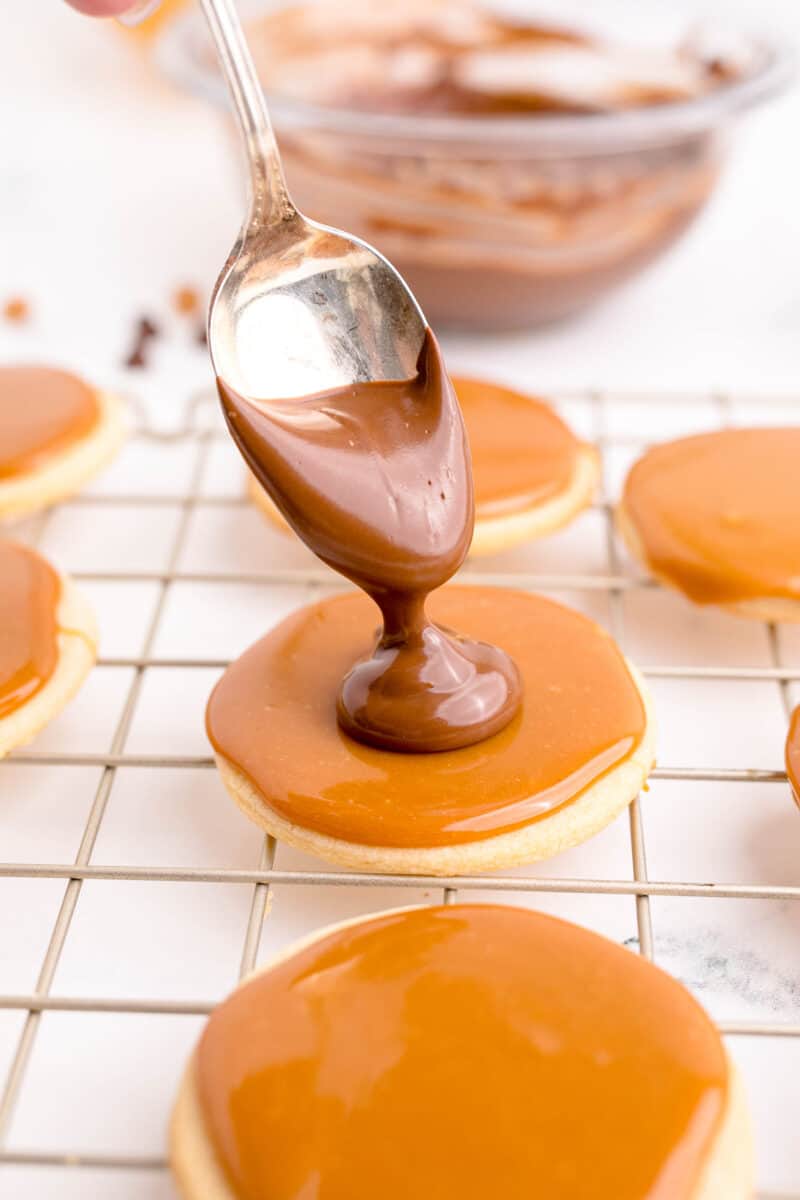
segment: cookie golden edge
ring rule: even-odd
[[[635,525],[622,500],[615,509],[615,524],[622,540],[632,556],[655,580],[682,596],[690,603],[704,609],[714,608],[740,618],[771,623],[800,623],[800,600],[784,597],[755,597],[729,603],[700,604],[685,593],[668,574],[658,571],[649,560],[644,544]]]
[[[588,840],[612,822],[637,797],[655,762],[656,725],[651,697],[638,671],[626,659],[626,665],[639,691],[645,710],[645,728],[641,739],[629,756],[560,809],[517,830],[484,839],[451,846],[405,848],[364,845],[318,833],[291,822],[275,811],[247,775],[219,752],[215,756],[221,779],[235,803],[254,823],[279,840],[322,859],[346,867],[378,873],[447,876],[483,872],[545,860]]]
[[[565,527],[590,504],[597,490],[600,476],[600,458],[596,449],[582,442],[578,450],[572,475],[566,488],[546,502],[503,515],[488,517],[477,512],[473,537],[469,552],[472,557],[489,556],[528,542],[548,536]]]
[[[195,1081],[196,1058],[193,1054],[184,1072],[173,1109],[169,1132],[169,1159],[172,1172],[183,1200],[238,1200],[227,1178],[207,1133]],[[701,1178],[689,1200],[752,1200],[754,1192],[754,1164],[752,1131],[743,1082],[733,1061],[726,1055],[728,1071],[728,1097],[721,1124],[707,1157]],[[316,931],[292,944],[243,980],[241,986],[254,977],[278,966],[323,938],[369,920],[376,915],[385,916],[412,910],[406,906],[365,917],[352,918]]]
[[[65,708],[84,682],[96,660],[98,635],[94,615],[89,603],[68,577],[60,576],[61,590],[57,612],[57,635],[58,655],[54,671],[42,687],[27,701],[0,720],[0,760],[15,749],[27,744]]]
[[[55,452],[36,468],[12,478],[0,480],[0,520],[15,520],[45,509],[77,492],[113,459],[127,435],[128,423],[126,407],[121,399],[111,393],[98,390],[95,394],[99,410],[98,420],[91,431],[63,450]]]
[[[483,518],[477,511],[473,537],[469,552],[472,557],[488,556],[549,535],[566,526],[591,503],[598,486],[600,474],[600,458],[595,448],[581,442],[576,458],[574,469],[567,487],[555,496],[543,503],[503,515]],[[248,472],[246,487],[248,496],[273,526],[287,532],[289,528],[273,502],[252,474]]]

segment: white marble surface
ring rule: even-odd
[[[0,295],[22,292],[34,303],[35,320],[20,331],[0,325],[0,359],[58,358],[140,397],[154,422],[175,426],[188,396],[209,382],[206,358],[166,302],[177,283],[209,284],[236,227],[237,195],[225,132],[206,108],[169,90],[117,31],[82,22],[53,0],[3,5],[0,57],[6,117],[0,137]],[[663,265],[575,325],[529,337],[448,341],[454,363],[535,387],[593,384],[702,389],[719,384],[761,392],[800,391],[797,247],[800,175],[794,150],[800,103],[795,94],[750,124],[719,197],[688,240]],[[194,1017],[47,1013],[40,1028],[7,1141],[14,1150],[162,1155],[170,1097],[201,1021]],[[53,995],[215,1000],[235,982],[252,889],[241,885],[88,881],[84,886],[53,985]],[[721,1021],[800,1021],[800,906],[780,901],[658,898],[651,902],[657,961],[685,981]],[[648,867],[653,880],[796,885],[800,868],[800,819],[783,784],[655,782],[643,801]],[[92,857],[99,864],[254,867],[260,853],[259,835],[230,804],[212,771],[120,769]],[[780,767],[786,722],[778,686],[771,682],[656,679],[662,766]],[[770,666],[770,648],[764,628],[702,612],[659,590],[631,590],[622,605],[627,648],[642,666]],[[239,585],[221,581],[171,587],[153,648],[156,655],[226,657],[311,594],[308,586]],[[10,765],[2,766],[1,857],[6,860],[69,862],[75,853],[99,775],[98,769]],[[148,507],[68,505],[54,512],[43,529],[42,548],[68,570],[163,569],[180,513],[169,503]],[[796,1116],[800,1103],[800,1041],[736,1037],[728,1041],[748,1083],[757,1130],[760,1187],[769,1192],[800,1195]],[[256,513],[202,504],[192,515],[178,568],[219,573],[309,564],[305,549],[267,529]],[[126,751],[207,754],[201,713],[215,669],[148,670]],[[609,570],[602,514],[591,511],[549,542],[483,561],[482,570],[586,577],[586,586],[559,594],[607,624],[612,616],[604,591],[590,585]],[[0,880],[0,992],[31,991],[64,889],[58,880]],[[278,885],[259,951],[262,957],[300,932],[341,917],[431,896],[417,888],[305,888]],[[166,1173],[21,1168],[0,1166],[0,1193],[24,1200],[46,1196],[154,1200],[174,1196]],[[130,667],[98,667],[74,704],[37,740],[36,750],[107,751],[131,678]],[[92,492],[181,494],[192,472],[192,447],[133,441]],[[159,593],[155,582],[84,584],[99,613],[105,657],[138,654]],[[635,947],[636,915],[632,897],[515,893],[505,897],[569,917]],[[643,440],[712,425],[717,408],[699,394],[696,403],[610,406],[607,432]],[[631,879],[628,820],[622,819],[589,844],[520,875]],[[150,310],[166,327],[152,370],[140,376],[119,367],[135,315]],[[240,493],[242,469],[223,442],[211,454],[200,490],[207,497]],[[0,1080],[15,1050],[23,1015],[0,1010]],[[798,419],[795,405],[735,406],[734,420]],[[606,474],[612,493],[636,448],[611,449]],[[314,869],[313,860],[280,846],[276,865]],[[577,429],[591,431],[590,406],[573,402],[566,410]],[[785,662],[800,662],[800,639],[789,630],[780,640]],[[800,28],[794,8],[775,2],[774,14]],[[758,17],[771,6],[739,3]]]

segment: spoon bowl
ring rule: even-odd
[[[426,327],[421,311],[405,283],[392,266],[367,244],[295,214],[276,227],[246,227],[214,289],[209,312],[209,346],[216,374],[243,396],[258,399],[290,399],[370,380],[393,380],[414,377]]]

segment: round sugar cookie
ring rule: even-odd
[[[114,457],[125,435],[126,425],[123,403],[113,395],[95,389],[72,373],[52,368],[35,366],[0,366],[0,519],[17,519],[46,507],[75,493]]]
[[[678,590],[695,603],[718,606],[734,614],[764,621],[800,621],[800,476],[797,469],[800,453],[800,427],[782,428],[738,428],[691,436],[654,446],[633,465],[627,477],[617,513],[617,527],[633,555],[660,581]]]
[[[230,666],[212,693],[207,710],[207,728],[223,781],[235,801],[251,819],[280,839],[328,860],[373,871],[444,875],[485,870],[548,858],[590,837],[610,822],[637,795],[653,764],[655,732],[651,707],[642,683],[607,632],[580,613],[531,593],[482,587],[446,587],[428,598],[429,616],[443,626],[502,647],[515,660],[523,681],[522,709],[502,731],[474,746],[431,754],[400,753],[367,747],[344,734],[336,721],[336,697],[342,679],[354,662],[370,653],[380,622],[376,607],[361,593],[344,593],[292,613]]]
[[[599,476],[599,457],[594,447],[577,439],[551,406],[542,400],[483,380],[455,377],[453,381],[463,413],[471,447],[475,498],[475,527],[469,554],[476,556],[492,554],[550,534],[566,525],[589,504],[597,488]],[[289,529],[283,517],[254,476],[248,473],[247,493],[269,519],[284,530]]]
[[[28,743],[53,718],[59,714],[79,688],[95,661],[97,641],[95,621],[88,603],[70,580],[60,575],[35,551],[3,538],[0,542],[0,759],[15,748]]]
[[[497,905],[458,904],[388,911],[323,929],[286,950],[240,985],[211,1015],[185,1073],[171,1122],[170,1160],[183,1200],[282,1200],[289,1196],[400,1200],[419,1194],[443,1200],[528,1200],[533,1196],[577,1200],[649,1200],[655,1180],[669,1200],[748,1200],[753,1194],[752,1138],[742,1085],[712,1022],[683,985],[635,953],[581,927],[531,910]]]

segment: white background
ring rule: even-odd
[[[210,381],[207,360],[185,323],[170,315],[168,295],[185,281],[207,289],[234,235],[239,217],[236,165],[222,118],[162,83],[138,49],[116,29],[81,20],[57,0],[3,0],[0,22],[0,296],[23,293],[34,306],[34,321],[21,330],[0,326],[0,358],[57,358],[143,399],[155,420],[175,425],[188,396]],[[800,96],[793,94],[748,121],[720,193],[691,234],[660,266],[575,324],[527,337],[446,340],[452,363],[543,389],[581,385],[800,392],[798,250]],[[168,1109],[198,1018],[45,1015],[7,1139],[11,1149],[162,1155]],[[233,986],[251,897],[247,886],[91,882],[84,886],[52,994],[215,1000]],[[797,911],[790,902],[659,899],[652,904],[657,960],[685,980],[720,1020],[800,1020]],[[800,821],[784,786],[658,783],[643,801],[649,868],[653,879],[790,885],[798,883]],[[229,803],[214,773],[128,770],[118,773],[93,860],[102,863],[254,867],[261,847],[257,833]],[[786,718],[774,683],[655,680],[661,731],[659,761],[674,766],[780,767]],[[659,590],[631,590],[623,605],[628,650],[641,665],[771,665],[765,629],[700,611]],[[98,771],[4,765],[0,858],[69,862],[75,852]],[[231,656],[310,592],[305,588],[234,587],[222,582],[171,588],[154,651],[163,655]],[[74,505],[52,514],[41,547],[69,570],[164,569],[180,512],[168,505],[113,510]],[[800,1109],[800,1048],[795,1041],[731,1039],[729,1046],[746,1075],[757,1125],[760,1184],[768,1190],[800,1195],[795,1117]],[[308,564],[304,549],[272,532],[248,509],[207,507],[193,513],[179,567],[199,571],[251,571]],[[126,751],[207,754],[201,711],[216,671],[150,671]],[[0,882],[0,986],[5,994],[31,991],[64,887],[57,881]],[[47,1171],[0,1167],[0,1193],[18,1198],[166,1200],[174,1194],[164,1172]],[[417,890],[278,887],[259,953],[331,919],[424,897]],[[96,669],[75,704],[36,741],[37,751],[106,750],[132,674],[123,667]],[[489,570],[598,578],[609,571],[602,515],[593,510],[561,535],[488,562]],[[179,493],[187,487],[193,450],[133,442],[95,488],[104,492]],[[85,584],[100,617],[103,655],[137,655],[157,595],[156,584]],[[710,402],[620,405],[609,412],[608,433],[643,439],[711,425],[718,415]],[[593,842],[531,872],[542,875],[631,878],[627,821],[620,820]],[[622,941],[636,936],[635,909],[630,897],[508,897],[569,916]],[[154,314],[166,328],[151,370],[144,377],[120,368],[135,316]],[[234,454],[216,447],[201,483],[206,497],[239,495],[243,476]],[[800,42],[800,5],[773,2],[722,6],[793,28]],[[0,1081],[18,1043],[21,1014],[0,1011]],[[563,597],[608,624],[611,615],[602,590],[587,586]],[[735,420],[793,420],[798,409],[766,404],[733,409]],[[612,494],[636,445],[609,452],[606,472]],[[785,662],[800,663],[800,638],[790,629],[780,639]],[[582,432],[591,432],[592,412],[577,402],[564,410]],[[277,866],[313,869],[320,864],[280,848]]]

